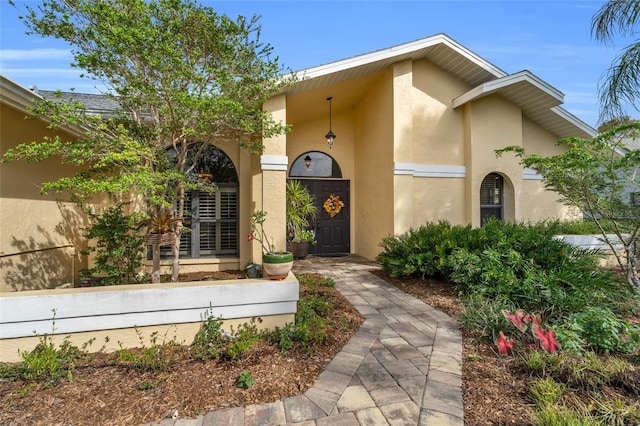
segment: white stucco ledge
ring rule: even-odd
[[[254,279],[132,285],[0,293],[0,339],[18,338],[46,334],[64,334],[136,327],[203,322],[209,314],[226,319],[232,319],[291,314],[295,314],[299,292],[299,283],[291,272],[285,280],[275,281],[264,279]],[[52,333],[53,308],[55,311],[55,333]]]
[[[462,178],[466,177],[466,166],[450,165],[428,165],[400,162],[394,162],[394,175],[411,175],[415,177],[428,178]]]
[[[592,250],[594,249],[605,250],[610,250],[609,245],[604,240],[604,236],[597,234],[599,235],[555,235],[554,239],[561,240],[575,247]],[[614,249],[619,250],[623,249],[623,245],[615,235],[608,235],[608,239],[613,242]]]
[[[260,157],[261,167],[262,170],[274,170],[287,171],[288,167],[288,156],[272,155],[263,155]]]

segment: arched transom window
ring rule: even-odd
[[[239,237],[239,188],[238,175],[234,164],[224,152],[210,145],[205,147],[191,173],[196,177],[210,181],[217,185],[217,190],[213,192],[194,190],[185,194],[185,227],[190,228],[181,234],[180,257],[185,258],[199,258],[229,256],[234,256],[238,255]],[[161,257],[171,257],[171,247],[161,247]],[[190,149],[197,150],[198,146],[194,144]]]
[[[317,151],[310,151],[302,154],[294,160],[290,169],[289,177],[302,178],[342,178],[342,173],[339,165],[330,155]]]

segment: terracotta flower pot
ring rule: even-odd
[[[281,280],[287,277],[293,265],[293,254],[290,252],[276,252],[278,253],[263,254],[263,269],[265,274],[272,280]]]

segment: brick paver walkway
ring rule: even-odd
[[[196,419],[163,420],[159,425],[212,426],[231,425],[244,426],[273,425],[330,426],[391,425],[463,425],[463,411],[461,365],[462,339],[455,322],[445,314],[403,292],[369,272],[375,265],[355,255],[342,258],[309,258],[295,263],[294,272],[317,272],[333,278],[337,288],[365,318],[365,322],[354,336],[327,366],[313,386],[303,394],[269,404],[249,406],[210,412]]]

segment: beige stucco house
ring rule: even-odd
[[[531,153],[550,154],[557,152],[556,139],[569,136],[592,137],[596,131],[562,108],[563,94],[528,71],[508,74],[442,34],[298,72],[299,81],[263,105],[277,119],[292,125],[292,132],[265,141],[264,155],[252,156],[234,144],[222,144],[210,153],[200,171],[211,174],[221,189],[215,194],[190,193],[192,215],[190,222],[193,232],[183,234],[180,271],[240,269],[251,261],[260,262],[260,247],[248,241],[251,213],[259,208],[268,212],[267,231],[278,247],[285,247],[285,186],[288,178],[301,179],[314,195],[321,214],[313,225],[318,242],[311,253],[330,256],[354,253],[372,259],[378,254],[381,239],[430,221],[447,220],[452,223],[478,226],[491,215],[516,222],[570,216],[569,210],[557,201],[558,195],[544,190],[540,177],[530,170],[523,170],[514,156],[496,158],[493,150],[518,144]],[[32,332],[51,333],[51,309],[57,309],[56,332],[63,336],[71,333],[78,346],[91,338],[109,337],[112,342],[138,343],[137,329],[146,333],[174,333],[189,342],[208,308],[217,316],[238,321],[258,315],[273,326],[292,321],[298,296],[298,283],[293,276],[275,285],[266,280],[243,280],[239,283],[175,284],[59,289],[79,286],[79,271],[90,263],[78,253],[86,244],[81,234],[87,220],[74,206],[56,201],[55,195],[40,195],[39,184],[76,172],[52,159],[40,163],[14,162],[0,164],[0,361],[17,360],[17,349],[28,350],[38,343]],[[0,151],[54,134],[43,120],[25,120],[27,109],[50,92],[30,90],[0,75]],[[111,107],[98,95],[75,95],[97,114]],[[322,207],[331,195],[340,198],[343,208],[332,217]],[[331,148],[324,137],[331,132],[336,136]],[[75,129],[57,129],[69,138]]]
[[[557,201],[558,195],[544,190],[540,177],[530,170],[523,170],[513,155],[497,159],[493,150],[510,145],[522,145],[527,152],[545,154],[557,153],[556,140],[567,136],[592,137],[596,131],[560,107],[563,101],[563,94],[528,71],[507,74],[442,33],[409,43],[305,70],[299,73],[300,82],[271,101],[267,106],[275,115],[293,126],[292,132],[266,147],[272,161],[281,163],[282,176],[306,178],[321,204],[331,192],[344,191],[345,205],[340,222],[323,213],[318,225],[319,241],[316,250],[329,253],[343,251],[374,258],[379,251],[378,243],[384,236],[400,233],[429,221],[447,220],[453,223],[480,226],[484,217],[497,216],[506,220],[523,221],[566,216],[570,212]],[[332,174],[312,172],[316,158],[333,160]],[[331,129],[337,136],[330,149],[323,138],[329,129],[329,96],[332,110]],[[302,165],[307,154],[312,160],[309,169]]]
[[[513,155],[497,159],[493,150],[510,145],[521,145],[528,151],[547,155],[558,151],[554,141],[567,136],[593,137],[595,130],[562,108],[563,94],[528,71],[508,74],[445,35],[438,35],[298,72],[299,82],[271,99],[264,107],[277,119],[292,125],[292,132],[266,141],[263,156],[252,156],[235,146],[219,146],[234,173],[213,199],[194,193],[191,202],[207,213],[194,220],[194,232],[185,236],[181,265],[185,269],[239,269],[252,260],[259,261],[259,248],[246,241],[251,211],[258,209],[269,211],[268,230],[281,248],[285,246],[285,184],[288,177],[302,180],[312,190],[322,213],[314,225],[319,243],[311,250],[320,256],[354,253],[373,259],[379,251],[378,244],[383,237],[402,232],[429,221],[445,219],[453,223],[480,226],[484,217],[495,216],[508,220],[522,221],[568,216],[568,210],[557,201],[557,195],[544,190],[540,177],[530,170],[523,170]],[[86,221],[72,206],[57,203],[54,196],[41,196],[38,184],[71,172],[52,160],[42,163],[9,162],[0,166],[0,291],[52,288],[67,283],[77,286],[79,269],[86,266],[86,260],[77,254],[83,243],[80,229]],[[0,140],[2,152],[18,143],[31,141],[51,132],[43,121],[24,119],[27,108],[47,93],[32,91],[4,78],[0,79]],[[338,196],[345,206],[332,218],[321,207],[330,194]],[[330,129],[337,136],[331,148],[324,137]]]

